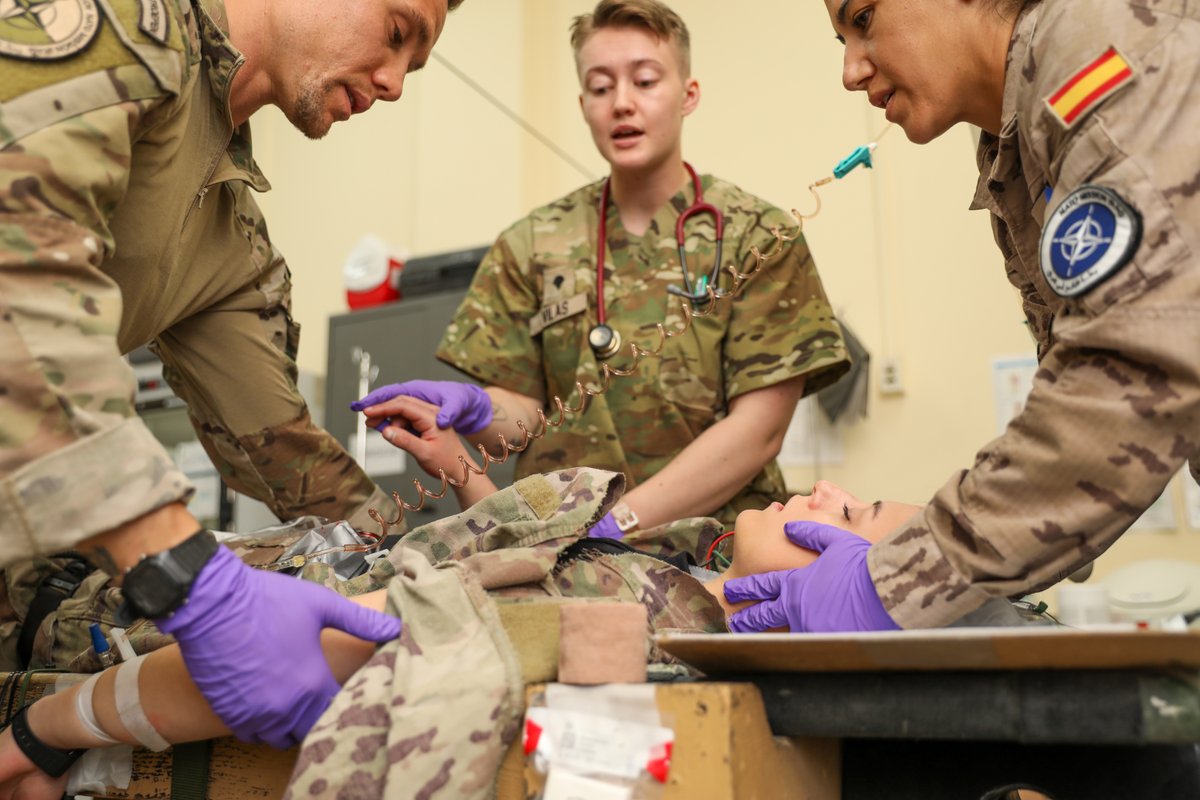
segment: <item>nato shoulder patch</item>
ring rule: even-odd
[[[1043,230],[1040,245],[1040,263],[1043,274],[1053,291],[1063,297],[1073,297],[1083,294],[1109,277],[1132,258],[1140,242],[1142,225],[1140,215],[1115,192],[1107,188],[1085,183],[1069,194],[1054,212]]]
[[[84,50],[91,44],[100,28],[101,16],[94,0],[0,0],[0,55],[26,60],[52,61],[70,57]]]

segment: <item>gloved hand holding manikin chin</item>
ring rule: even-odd
[[[866,555],[873,542],[879,541],[920,510],[917,506],[888,502],[864,503],[828,481],[819,481],[810,496],[795,495],[786,505],[776,503],[760,511],[746,511],[737,517],[733,563],[725,575],[723,590],[728,604],[753,604],[734,611],[727,620],[731,631],[738,633],[783,629],[795,632],[893,630],[899,628],[884,609],[868,573]]]

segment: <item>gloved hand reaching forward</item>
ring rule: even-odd
[[[386,418],[388,414],[386,403],[402,396],[412,397],[440,407],[435,421],[440,429],[453,428],[459,433],[469,435],[484,429],[491,423],[493,416],[491,399],[481,387],[472,384],[449,381],[414,380],[380,387],[349,405],[353,411],[361,412],[373,407],[379,407],[369,416],[385,418],[383,428],[387,423]]]
[[[730,579],[723,588],[728,602],[762,601],[732,615],[728,622],[730,630],[737,633],[759,632],[778,627],[786,627],[792,632],[841,632],[900,629],[883,608],[868,571],[867,558],[870,542],[850,532],[834,526],[805,521],[794,521],[785,524],[785,533],[793,544],[816,551],[819,558],[807,567]]]
[[[612,513],[610,512],[603,517],[588,529],[588,536],[592,538],[621,539],[624,535],[618,526]]]
[[[330,589],[279,573],[256,570],[242,563],[230,550],[221,546],[197,576],[186,603],[168,618],[156,621],[160,629],[176,637],[189,673],[217,715],[242,741],[261,742],[283,749],[302,740],[340,689],[319,646],[322,627],[336,628],[364,640],[383,642],[400,636],[401,620],[353,603]]]

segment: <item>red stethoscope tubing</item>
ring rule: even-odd
[[[600,203],[597,254],[597,277],[596,286],[598,323],[602,325],[606,324],[606,309],[604,297],[604,267],[606,255],[607,215],[609,204],[611,178],[607,178],[604,184]]]
[[[711,213],[715,221],[716,242],[719,254],[723,239],[724,220],[721,211],[711,204],[704,202],[702,186],[699,177],[690,164],[683,162],[691,178],[694,190],[694,202],[679,215],[676,224],[676,239],[679,250],[685,282],[690,281],[685,258],[685,223],[691,217],[697,214]],[[604,267],[606,255],[607,219],[610,197],[610,178],[605,180],[600,201],[597,252],[597,274],[596,287],[598,324],[606,325],[606,306],[604,298]]]

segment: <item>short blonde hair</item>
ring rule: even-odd
[[[635,27],[647,31],[660,41],[664,40],[674,42],[677,48],[684,77],[690,76],[690,36],[686,25],[676,12],[658,0],[600,0],[592,13],[576,16],[571,25],[571,43],[577,59],[582,47],[593,34],[604,28]]]

